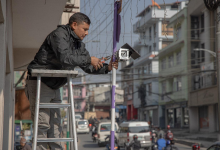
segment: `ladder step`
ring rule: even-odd
[[[40,103],[39,106],[39,108],[59,108],[70,107],[71,106],[70,103],[65,104],[59,103]]]
[[[73,142],[74,139],[72,138],[39,138],[38,137],[37,142]]]

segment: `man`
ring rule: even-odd
[[[80,13],[76,13],[71,16],[69,20],[69,24],[59,26],[47,36],[36,55],[33,61],[29,64],[28,69],[28,75],[26,82],[26,87],[25,91],[28,98],[30,102],[30,106],[32,119],[34,121],[35,110],[36,92],[36,88],[37,84],[36,77],[31,77],[31,69],[41,69],[64,70],[74,70],[75,67],[78,66],[87,73],[94,74],[105,74],[111,71],[113,67],[117,69],[118,67],[118,61],[114,62],[110,61],[109,65],[101,62],[101,60],[95,57],[90,57],[89,52],[86,50],[85,45],[82,41],[88,33],[90,25],[90,19],[84,14]],[[38,128],[38,138],[59,138],[61,131],[60,118],[60,110],[56,108],[52,109],[45,109],[39,109]],[[52,78],[46,77],[42,77],[41,89],[40,94],[40,103],[61,103],[60,93],[59,88],[66,84],[68,78],[58,77]],[[53,150],[61,150],[62,148],[60,141],[55,143],[48,143],[50,148]],[[47,143],[37,143],[37,150],[47,150]]]
[[[163,139],[163,135],[161,134],[159,134],[159,139],[157,140],[158,150],[161,150],[165,149],[166,145],[166,141],[167,140]]]
[[[31,150],[31,147],[27,144],[26,143],[26,139],[22,137],[20,140],[21,149],[19,150]]]
[[[131,144],[130,142],[129,147],[133,147],[133,150],[140,150],[141,148],[141,144],[139,140],[138,142],[138,136],[136,135],[133,136],[133,141],[131,141]]]

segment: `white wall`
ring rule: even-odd
[[[12,15],[11,4],[11,0],[1,0],[2,9],[4,18],[4,23],[0,25],[0,78],[0,150],[9,150],[13,149],[14,141],[13,142],[14,136],[13,137],[14,132],[14,102],[15,104],[14,97],[15,93],[14,92],[13,82],[14,82],[13,61],[13,57],[12,36]]]

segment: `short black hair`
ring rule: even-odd
[[[74,22],[78,23],[79,24],[83,23],[84,22],[88,24],[89,26],[91,22],[88,16],[80,12],[78,12],[74,14],[70,17],[69,21],[69,25],[70,25]]]

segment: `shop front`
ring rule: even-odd
[[[138,110],[139,109],[135,108],[134,107],[132,100],[128,100],[130,101],[127,101],[127,120],[136,120],[138,117]]]
[[[151,123],[151,125],[155,126],[159,126],[159,122],[158,111],[158,106],[148,106],[144,108],[144,113],[145,119],[146,121]]]
[[[199,132],[197,131],[206,132],[214,132],[219,130],[218,127],[218,115],[217,117],[218,111],[218,93],[217,86],[212,86],[214,87],[211,87],[195,91],[191,92],[190,95],[190,99],[188,104],[189,106],[190,121],[193,121],[193,124],[190,124],[190,132]]]
[[[169,124],[171,128],[180,128],[189,127],[189,112],[187,106],[187,102],[185,101],[183,102],[179,102],[170,104],[166,104],[166,123],[168,126]]]

